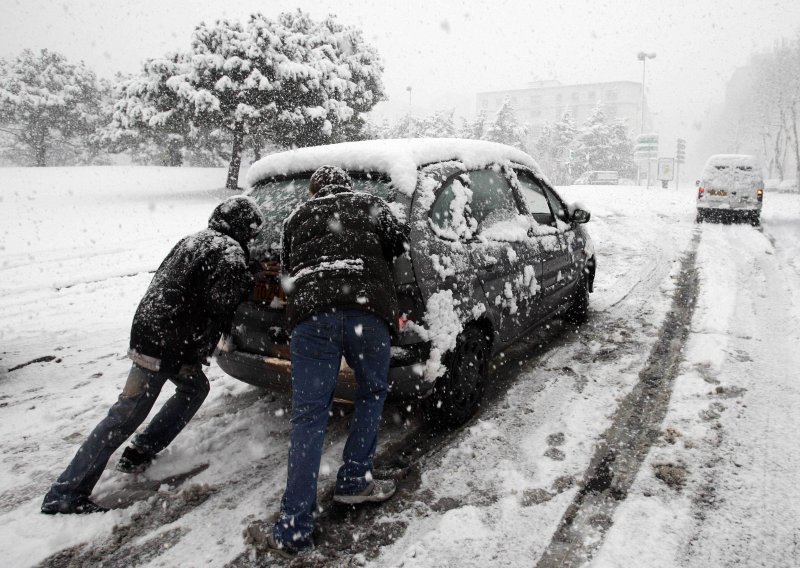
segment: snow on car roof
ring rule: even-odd
[[[449,138],[426,138],[422,139],[385,139],[342,143],[296,149],[266,156],[252,165],[246,177],[249,187],[264,179],[280,175],[290,175],[312,172],[322,165],[334,165],[346,170],[382,172],[388,174],[397,189],[407,195],[413,194],[417,181],[417,170],[420,166],[440,161],[457,160],[463,163],[467,168],[482,167],[492,163],[510,161],[529,167],[544,179],[544,175],[533,158],[520,150],[503,144],[476,140]]]
[[[726,166],[730,167],[741,166],[757,168],[759,164],[755,156],[751,155],[737,154],[717,154],[710,157],[705,164],[705,168],[712,166]]]
[[[730,177],[734,168],[738,171],[739,178],[748,177],[755,181],[761,176],[761,171],[758,159],[754,155],[734,154],[718,154],[710,157],[704,166],[701,177],[709,183],[713,182],[718,184],[731,183],[734,179]]]

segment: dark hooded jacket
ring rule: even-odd
[[[285,286],[288,295],[287,322],[290,330],[299,322],[316,313],[333,309],[356,308],[371,312],[385,319],[392,330],[397,331],[397,300],[390,266],[394,258],[405,252],[407,228],[399,223],[381,198],[364,193],[355,193],[345,186],[329,185],[319,190],[314,197],[296,209],[286,220],[283,227],[281,261],[283,270],[289,278]]]
[[[209,219],[208,228],[184,238],[176,244],[157,270],[135,313],[132,325],[130,347],[136,353],[160,360],[159,369],[167,371],[176,371],[184,364],[192,365],[197,364],[212,353],[222,333],[230,330],[235,309],[252,286],[252,278],[248,270],[247,244],[264,221],[256,203],[249,198],[238,196],[226,200],[217,206]]]

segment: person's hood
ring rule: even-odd
[[[208,223],[209,228],[232,237],[245,248],[247,244],[258,232],[265,220],[257,204],[251,197],[243,196],[233,196],[220,203],[211,214]]]

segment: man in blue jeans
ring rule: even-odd
[[[252,289],[252,278],[248,270],[248,244],[263,223],[263,217],[255,202],[248,197],[234,196],[218,205],[209,219],[208,228],[183,238],[176,244],[157,270],[134,315],[131,332],[129,355],[133,362],[127,381],[117,401],[80,447],[70,464],[51,487],[42,503],[41,512],[47,514],[82,514],[107,510],[89,498],[112,454],[131,436],[148,415],[165,383],[171,380],[177,391],[124,451],[117,465],[118,470],[128,473],[142,472],[158,453],[169,445],[199,409],[209,391],[209,384],[202,370],[222,334],[229,332],[235,310],[246,292]]]
[[[397,332],[397,303],[391,270],[393,259],[406,251],[407,229],[399,224],[381,198],[363,193],[353,193],[350,177],[338,167],[323,166],[311,177],[309,188],[311,199],[297,208],[284,222],[281,257],[282,270],[288,277],[287,320],[292,333],[290,343],[293,397],[291,446],[289,451],[287,487],[282,500],[280,516],[267,539],[269,546],[285,556],[295,556],[313,549],[314,516],[316,512],[317,481],[326,427],[343,356],[353,370],[358,384],[351,430],[343,452],[343,463],[338,472],[334,501],[350,504],[386,501],[395,491],[395,481],[374,479],[371,474],[380,418],[387,393],[391,331]]]

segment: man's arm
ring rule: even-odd
[[[401,255],[408,250],[408,238],[410,231],[410,227],[406,224],[399,221],[391,211],[387,204],[382,199],[378,199],[379,203],[378,218],[378,224],[384,256],[390,262],[395,258]]]

